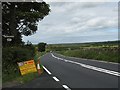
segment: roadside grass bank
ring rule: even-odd
[[[112,62],[120,63],[120,57],[118,53],[119,49],[118,51],[118,47],[115,47],[111,48],[83,48],[75,50],[69,50],[55,51],[58,53],[66,56],[75,57],[81,58],[92,59],[105,61]]]
[[[35,50],[33,46],[18,46],[20,47],[16,46],[12,46],[14,47],[3,47],[2,50],[3,51],[2,56],[2,80],[3,86],[9,86],[14,85],[21,84],[31,81],[32,79],[37,77],[37,72],[33,73],[30,73],[26,75],[22,76],[21,76],[19,68],[17,64],[17,62],[20,62],[29,60],[33,60],[35,55]]]
[[[34,73],[29,73],[29,74],[23,75],[23,76],[19,75],[17,77],[15,74],[14,76],[16,76],[16,77],[14,77],[14,79],[12,79],[13,80],[7,81],[3,83],[2,87],[3,86],[3,89],[4,87],[14,87],[15,86],[21,85],[29,82],[33,80],[38,77],[38,73],[37,72],[34,72]],[[12,74],[13,75],[13,74]]]
[[[73,57],[83,58],[90,59],[100,60],[104,61],[113,62],[120,63],[120,59],[119,50],[120,50],[119,45],[120,41],[119,40],[117,41],[111,41],[101,42],[97,42],[81,43],[71,43],[55,44],[51,44],[47,46],[47,49],[50,51],[56,52],[63,55]]]
[[[44,72],[43,66],[41,62],[41,57],[47,53],[48,52],[37,52],[37,53],[34,58],[36,65],[36,67],[38,62],[40,59],[40,65],[41,73],[45,73]]]
[[[38,58],[42,56],[48,52],[37,52],[36,54],[36,50],[34,50],[33,46],[32,48],[28,47],[22,48],[24,47],[6,47],[8,48],[3,48],[3,57],[4,57],[3,59],[7,61],[1,62],[6,65],[2,66],[4,69],[3,68],[2,79],[3,87],[10,87],[19,85],[27,83],[33,80],[39,76],[38,73],[39,72],[29,73],[27,74],[22,76],[20,73],[19,66],[18,68],[17,62],[19,62],[29,60],[34,59],[36,65],[37,67],[37,61],[39,60]],[[40,65],[41,70],[41,74],[44,73],[43,67],[41,63]],[[7,54],[5,53],[8,52]],[[17,57],[18,55],[18,59]]]
[[[48,52],[38,52],[38,56],[41,57],[47,53]]]
[[[36,72],[32,73],[30,73],[19,77],[15,79],[20,83],[23,84],[28,82],[36,78],[37,76],[38,78],[38,73]]]

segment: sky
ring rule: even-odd
[[[37,43],[44,42],[50,44],[69,43],[77,43],[92,42],[111,41],[118,40],[118,3],[116,2],[47,2],[50,6],[51,11],[48,16],[45,17],[42,21],[38,22],[38,29],[36,33],[30,36],[23,36],[23,41],[25,42],[29,41],[28,40],[34,44],[39,44]]]

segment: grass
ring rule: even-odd
[[[59,44],[51,44],[47,46],[47,49],[50,51],[54,51],[63,55],[68,56],[82,58],[90,59],[101,60],[105,61],[114,62],[120,63],[120,58],[119,60],[120,56],[118,55],[119,51],[119,47],[118,45],[119,41],[107,41],[109,42],[104,42],[88,43],[75,43]]]
[[[13,86],[16,86],[21,84],[24,84],[29,82],[33,80],[38,77],[38,75],[37,72],[34,72],[34,73],[29,73],[29,74],[23,75],[23,76],[19,75],[18,76],[14,74],[8,75],[6,77],[7,78],[7,81],[1,83],[3,84],[3,87],[13,87]],[[12,75],[14,75],[15,77],[14,78],[11,78],[12,77]],[[9,77],[9,78],[8,78]],[[9,80],[8,80],[9,79]]]
[[[17,71],[17,73],[12,72],[9,74],[2,73],[2,83],[5,83],[13,80],[18,77],[20,77],[20,75]]]
[[[46,52],[38,52],[38,56],[40,56],[40,57],[46,54]]]
[[[23,84],[28,82],[36,78],[37,76],[38,78],[38,73],[36,72],[32,73],[30,73],[16,78],[16,82],[17,80],[18,82]]]
[[[17,68],[17,70],[15,71],[12,70],[12,68],[11,68],[12,66],[9,65],[11,67],[7,69],[9,72],[5,72],[6,69],[3,69],[4,71],[3,71],[4,73],[2,73],[2,82],[3,84],[10,83],[12,84],[14,81],[18,83],[23,84],[28,82],[34,79],[34,78],[38,77],[38,73],[37,72],[34,72],[34,73],[28,73],[28,74],[24,75],[23,76],[20,74],[19,68]],[[47,53],[46,52],[38,52],[38,53],[36,53],[35,57],[34,57],[35,62],[37,64],[38,58]],[[42,72],[41,73],[43,73],[42,63],[40,66],[42,69],[41,68]],[[26,59],[25,59],[26,60]],[[17,67],[18,67],[18,66]]]
[[[84,49],[73,50],[59,51],[57,52],[66,56],[76,57],[80,58],[84,58],[91,59],[100,60],[112,62],[119,62],[120,64],[120,61],[117,61],[120,59],[118,59],[120,56],[118,54],[118,49],[114,48],[98,48],[100,49],[96,48],[97,49],[93,48],[88,48],[90,49],[82,48]]]
[[[16,78],[16,80],[20,82],[20,83],[24,83],[23,84],[28,82],[32,80],[37,77],[38,77],[38,73],[36,72],[32,73],[30,73]],[[45,52],[38,52],[37,57],[36,55],[37,58],[42,56],[47,53]],[[42,68],[42,64],[40,67]],[[43,69],[42,72],[43,74]]]
[[[2,83],[10,82],[15,81],[17,81],[19,83],[25,83],[32,80],[32,79],[37,77],[38,73],[36,72],[29,73],[27,74],[22,76],[20,73],[21,72],[17,70],[16,72],[12,71],[9,72],[11,73],[2,73]]]

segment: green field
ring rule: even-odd
[[[120,60],[119,58],[120,56],[118,54],[119,49],[118,45],[119,41],[111,41],[107,42],[103,42],[87,43],[80,43],[64,44],[52,44],[47,46],[47,50],[56,52],[66,56],[76,57],[83,58],[91,59],[100,60],[112,62],[117,62],[117,63],[119,62],[120,64]]]

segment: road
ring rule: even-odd
[[[58,82],[62,84],[62,85],[66,85],[69,88],[118,88],[118,78],[120,77],[120,73],[118,71],[118,65],[120,64],[108,63],[103,62],[99,62],[92,60],[87,60],[75,58],[67,57],[65,57],[56,53],[48,53],[41,57],[41,62],[48,71],[48,74],[50,74],[58,79]]]

